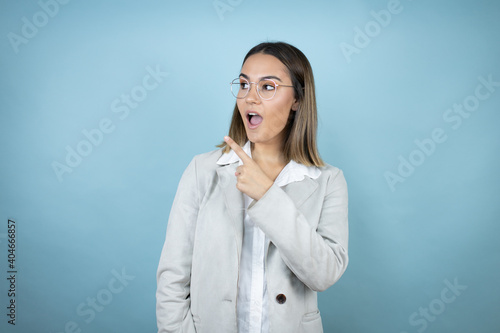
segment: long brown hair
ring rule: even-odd
[[[261,53],[273,56],[282,62],[287,68],[292,81],[294,92],[294,97],[299,103],[299,110],[291,112],[285,130],[285,137],[283,149],[286,161],[293,160],[308,166],[323,166],[324,164],[318,152],[316,143],[317,121],[317,108],[316,104],[314,79],[312,69],[308,60],[304,54],[297,48],[287,43],[281,42],[264,42],[252,48],[244,58],[242,66],[249,57],[255,54]],[[235,104],[228,135],[242,147],[248,140],[244,124],[239,112],[237,104]],[[230,151],[230,147],[224,142],[216,146],[224,149],[225,154]]]

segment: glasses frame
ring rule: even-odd
[[[268,79],[264,78],[260,80],[256,83],[257,82],[250,82],[249,80],[240,77],[233,80],[230,84],[231,88],[231,92],[234,97],[238,99],[242,99],[247,97],[251,89],[251,84],[254,84],[256,87],[257,93],[259,97],[263,100],[270,100],[275,97],[278,87],[295,87],[292,85],[287,85],[275,83],[277,82],[272,79]],[[265,98],[261,95],[259,87],[259,83],[263,81],[269,81],[273,82],[276,88],[273,95],[269,98]],[[245,81],[249,84],[249,88],[244,96],[240,97],[236,96],[233,90],[233,85],[236,84],[241,84],[241,80]]]

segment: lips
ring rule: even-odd
[[[262,122],[263,121],[263,117],[258,113],[254,111],[247,111],[246,113],[246,117],[248,121],[248,126],[250,129],[254,129],[258,127]]]

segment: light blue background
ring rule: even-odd
[[[481,77],[500,81],[500,3],[495,1],[401,1],[400,9],[380,31],[373,30],[370,43],[349,57],[343,55],[341,44],[354,44],[356,26],[362,29],[376,22],[370,12],[388,9],[388,1],[232,1],[231,9],[219,15],[211,1],[162,1],[74,1],[59,5],[59,11],[15,52],[8,33],[22,36],[23,16],[30,20],[42,9],[36,1],[0,1],[1,60],[0,101],[0,277],[1,332],[63,332],[67,322],[74,321],[83,332],[155,332],[155,274],[171,205],[181,173],[194,155],[214,149],[226,134],[234,101],[227,84],[238,74],[243,57],[251,47],[265,40],[282,40],[299,47],[308,57],[315,73],[319,114],[319,149],[325,161],[343,169],[350,189],[350,265],[338,284],[319,295],[325,333],[476,332],[500,332],[499,152],[500,86],[454,129],[443,117],[449,108],[473,95]],[[96,129],[103,118],[109,118],[114,127],[81,163],[59,181],[51,163],[65,163],[67,145],[74,149],[85,137],[81,131]],[[384,176],[387,171],[397,174],[400,155],[406,159],[418,149],[414,141],[428,139],[435,128],[442,128],[447,138],[392,191]],[[7,325],[7,252],[6,237],[8,217],[17,221],[17,326]],[[111,103],[141,84],[149,66],[170,73],[124,120],[112,111]],[[114,276],[113,270],[135,277],[92,318],[77,314],[77,308],[89,298],[105,297]],[[417,312],[430,306],[439,314],[427,321]],[[466,288],[457,296],[444,289],[455,281]],[[454,300],[447,305],[440,300],[442,292]],[[420,322],[412,324],[409,319],[415,311]]]

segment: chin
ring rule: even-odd
[[[260,141],[259,136],[254,133],[249,133],[248,131],[246,132],[248,140],[253,143],[257,143],[261,142],[261,139]]]

